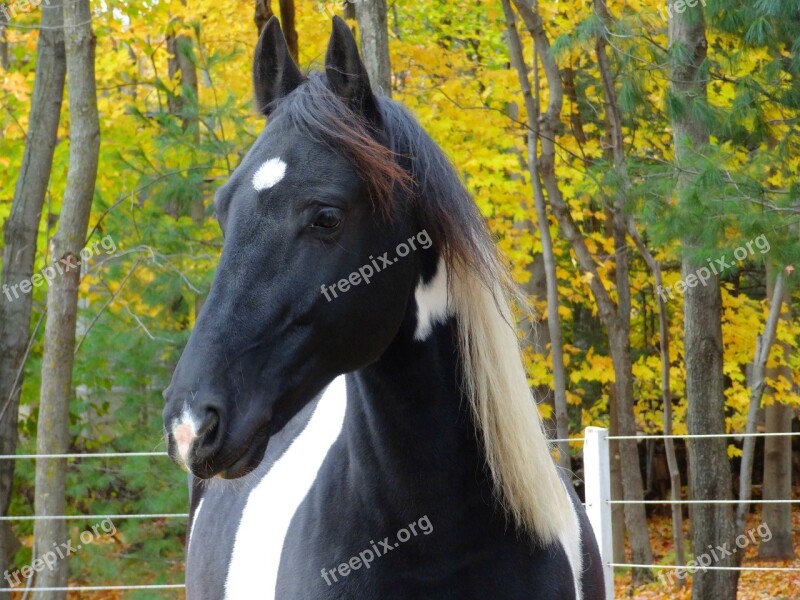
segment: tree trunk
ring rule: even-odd
[[[566,396],[566,375],[564,360],[561,324],[558,309],[559,304],[557,287],[556,264],[550,232],[546,203],[539,174],[538,155],[538,131],[536,126],[540,115],[540,87],[538,62],[534,56],[535,96],[531,90],[531,85],[527,75],[528,68],[524,58],[523,49],[517,30],[515,16],[508,0],[503,0],[503,8],[505,14],[511,61],[517,71],[526,107],[528,126],[528,168],[532,185],[539,234],[542,246],[542,257],[546,286],[548,335],[550,343],[550,354],[552,363],[555,418],[557,439],[564,440],[569,437],[569,425]],[[567,471],[571,470],[569,442],[558,442],[559,451],[558,462]]]
[[[748,383],[750,390],[750,398],[746,430],[746,434],[753,434],[757,432],[758,415],[760,411],[761,401],[766,384],[766,364],[776,335],[784,294],[784,286],[783,275],[779,272],[775,280],[773,293],[771,297],[769,313],[763,335],[757,336],[755,354],[750,377]],[[752,471],[756,442],[756,438],[751,436],[744,439],[740,470],[739,502],[736,512],[736,524],[738,534],[744,533],[752,490]]]
[[[633,437],[637,432],[633,403],[633,386],[632,365],[629,339],[629,330],[621,324],[609,326],[609,346],[615,373],[615,384],[618,406],[617,416],[620,435]],[[630,542],[632,559],[635,564],[652,564],[653,558],[649,537],[649,531],[644,504],[624,504],[624,510],[626,531]],[[643,483],[637,442],[633,440],[622,440],[619,445],[624,500],[639,502],[643,500]],[[652,572],[647,569],[635,569],[633,576],[634,585],[652,579]]]
[[[179,93],[169,94],[169,111],[182,120],[182,128],[189,136],[193,145],[197,148],[200,143],[198,83],[197,68],[193,60],[193,40],[188,36],[171,33],[167,38],[168,50],[170,54],[168,61],[169,76],[171,81],[178,75],[180,83]],[[196,226],[202,227],[205,215],[205,205],[202,190],[197,190],[196,196],[189,207],[189,215]],[[203,294],[198,294],[195,298],[195,316],[199,315],[204,299]],[[172,212],[177,216],[180,212],[179,207],[175,206]]]
[[[10,216],[5,225],[2,282],[3,295],[0,299],[0,454],[16,454],[19,398],[30,332],[32,294],[15,291],[21,282],[30,281],[33,270],[41,214],[50,176],[61,110],[66,68],[63,32],[63,15],[60,5],[42,11],[41,29],[38,41],[35,80],[30,112],[29,125],[21,169],[16,185]],[[6,515],[11,498],[15,461],[0,461],[0,515]],[[6,571],[11,552],[16,546],[10,526],[0,527],[0,573]],[[0,587],[6,587],[4,578],[0,583]]]
[[[765,455],[763,497],[766,500],[784,500],[792,498],[792,437],[767,437],[765,441]],[[771,540],[762,540],[759,549],[759,558],[772,559],[794,559],[792,515],[791,514],[791,504],[784,503],[780,504],[765,504],[762,509],[762,519],[772,533]],[[773,400],[766,408],[766,429],[768,433],[791,433],[792,429],[793,407]]]
[[[792,437],[765,437],[765,444],[763,499],[768,500],[783,500],[791,498],[792,488]],[[794,559],[791,504],[765,504],[762,509],[762,519],[772,533],[771,539],[762,541],[759,548],[759,557],[767,559]],[[766,433],[790,433],[792,430],[793,406],[774,401],[765,407]],[[793,379],[791,367],[783,366],[770,373],[771,378],[782,376],[791,383]],[[787,310],[780,317],[791,322],[790,295],[787,288],[784,292],[783,302],[787,305]],[[792,350],[789,344],[778,339],[775,343],[782,348],[788,363]]]
[[[661,366],[661,385],[664,421],[663,431],[666,437],[664,441],[670,481],[671,501],[681,501],[681,476],[676,454],[674,440],[669,436],[673,435],[673,409],[672,405],[669,323],[669,316],[664,298],[656,292],[656,301],[658,310]],[[675,549],[675,566],[685,565],[683,526],[683,512],[680,504],[671,504],[673,542]],[[663,283],[661,266],[649,250],[639,235],[632,220],[629,224],[630,233],[638,249],[654,276],[654,290],[662,289]],[[681,589],[684,583],[683,579],[677,578],[676,586]]]
[[[555,146],[563,108],[563,88],[559,72],[541,18],[527,0],[512,0],[532,37],[546,77],[549,93],[548,108],[537,123],[541,145],[541,155],[539,163],[539,173],[553,211],[565,236],[570,243],[581,268],[588,276],[590,289],[598,306],[598,313],[606,328],[615,372],[615,388],[617,393],[619,430],[621,435],[632,436],[637,433],[633,408],[632,366],[626,323],[628,318],[620,313],[626,311],[625,298],[621,308],[615,304],[604,285],[585,240],[564,200],[555,172]],[[652,564],[652,555],[644,505],[636,503],[643,501],[643,485],[636,442],[628,439],[620,444],[625,500],[632,503],[625,505],[626,527],[630,539],[633,561],[639,564]],[[653,576],[648,570],[637,570],[633,579],[640,580]],[[621,277],[628,277],[625,257],[617,267],[622,270]]]
[[[520,325],[523,335],[523,341],[532,353],[546,356],[549,350],[550,336],[548,329],[544,323],[545,316],[533,311],[525,311],[531,313],[520,321]],[[527,298],[534,298],[539,304],[547,302],[546,276],[543,257],[541,253],[536,253],[528,269],[530,280],[522,286]],[[559,437],[556,419],[556,409],[551,387],[543,384],[535,386],[532,390],[537,403],[544,404],[550,408],[551,416],[543,419],[543,424],[549,437],[554,438]],[[533,224],[527,220],[518,225],[535,236]]]
[[[357,21],[360,34],[362,55],[373,89],[391,97],[391,69],[388,33],[386,0],[360,0],[355,4]]]
[[[52,261],[64,266],[64,274],[56,277],[48,290],[44,354],[42,364],[41,393],[37,435],[37,453],[42,454],[59,454],[69,451],[69,404],[71,393],[80,269],[77,265],[85,241],[96,181],[100,143],[95,76],[95,38],[92,28],[89,0],[75,0],[64,4],[64,16],[70,122],[70,148],[67,181],[57,233],[52,242]],[[66,461],[62,459],[39,459],[36,465],[35,507],[37,516],[64,515],[65,498]],[[36,522],[34,531],[36,552],[40,558],[57,545],[67,542],[66,521],[45,519]],[[68,565],[66,560],[60,560],[53,569],[43,569],[37,576],[37,587],[62,587],[67,583]],[[35,592],[34,600],[50,600],[67,597],[65,593]]]
[[[596,36],[596,54],[606,99],[605,106],[605,115],[611,138],[610,150],[615,170],[619,173],[622,184],[615,197],[610,218],[615,250],[615,279],[618,296],[616,318],[612,324],[606,324],[607,328],[619,329],[614,337],[609,333],[610,348],[615,368],[615,381],[617,406],[616,417],[619,424],[618,430],[626,435],[636,434],[634,407],[632,362],[630,344],[630,325],[631,303],[628,247],[627,238],[629,224],[625,215],[630,185],[627,170],[622,122],[613,75],[606,49],[605,31],[612,26],[612,19],[604,0],[595,0],[594,5],[595,12],[605,27]],[[638,448],[634,441],[627,440],[621,442],[618,447],[623,492],[637,486],[641,491],[642,485]],[[624,511],[627,531],[633,548],[649,550],[649,533],[645,511],[626,504]],[[653,572],[636,569],[633,580],[634,585],[650,579]],[[653,555],[643,555],[639,549],[639,560],[633,561],[648,565]]]
[[[171,33],[167,37],[167,45],[169,54],[168,65],[168,72],[171,81],[179,74],[180,86],[179,93],[169,94],[168,107],[169,112],[181,118],[183,131],[188,131],[199,141],[197,106],[199,88],[198,83],[197,70],[192,58],[192,39],[185,35],[176,35]]]
[[[295,23],[296,19],[296,14],[294,0],[279,0],[279,6],[281,25],[291,54],[295,61],[298,61],[299,46],[298,45],[298,36]],[[275,14],[272,8],[272,0],[255,0],[254,20],[259,34],[260,35],[265,25]]]
[[[255,0],[254,20],[259,34],[260,35],[264,27],[271,17],[274,16],[271,5],[271,0]]]
[[[296,63],[299,61],[299,56],[298,35],[296,30],[295,17],[295,7],[294,0],[279,0],[281,26],[291,54]]]
[[[614,563],[627,563],[626,552],[625,507],[621,504],[613,504],[611,508],[612,522],[612,550]],[[611,500],[621,500],[625,498],[622,477],[622,466],[620,441],[616,440],[609,441],[610,463]],[[611,386],[609,390],[609,436],[614,437],[620,436],[618,412],[619,408],[615,386]]]
[[[8,70],[10,65],[9,60],[9,47],[7,35],[7,28],[8,18],[5,13],[0,13],[0,65],[4,70]]]
[[[726,432],[721,323],[721,291],[718,277],[714,276],[704,285],[687,286],[684,298],[684,355],[686,375],[687,425],[689,434],[716,434]],[[692,176],[686,167],[696,163],[695,153],[709,142],[709,132],[692,103],[704,103],[707,96],[707,44],[705,33],[704,8],[699,6],[690,11],[671,11],[669,19],[669,38],[671,57],[671,94],[683,107],[673,115],[673,132],[676,164],[679,172],[677,193],[679,202],[687,204],[697,201],[691,194]],[[721,438],[689,440],[688,451],[690,465],[689,488],[691,500],[732,500],[731,469],[727,454],[727,441]],[[708,549],[726,544],[730,549],[735,547],[736,531],[732,506],[728,504],[697,504],[690,507],[694,556],[704,555]],[[692,598],[696,600],[735,600],[739,572],[718,570],[706,571],[699,570],[694,575]],[[683,241],[686,252],[682,261],[682,275],[684,280],[706,264],[692,258],[692,249],[698,246],[697,240],[688,235]],[[736,566],[735,556],[722,557],[717,566],[728,567]]]

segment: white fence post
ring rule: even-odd
[[[612,522],[610,499],[610,467],[608,429],[593,427],[588,427],[585,431],[584,456],[584,473],[586,504],[586,508],[600,551],[604,574],[606,595],[607,600],[614,600],[614,569],[610,566],[613,560]]]

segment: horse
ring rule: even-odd
[[[278,21],[272,18],[259,37],[253,64],[254,99],[269,123],[214,199],[224,244],[215,279],[165,393],[164,426],[170,457],[190,473],[191,504],[185,576],[189,600],[478,599],[603,600],[604,590],[600,556],[587,516],[566,474],[558,471],[524,372],[512,309],[515,289],[482,216],[445,154],[401,105],[373,90],[352,33],[344,21],[335,17],[323,71],[303,75],[291,57]]]

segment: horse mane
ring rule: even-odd
[[[551,448],[527,380],[514,323],[511,301],[522,297],[496,252],[495,242],[473,200],[448,158],[408,111],[388,97],[377,98],[388,139],[382,139],[367,121],[356,115],[328,89],[323,75],[314,74],[284,101],[295,105],[287,112],[298,129],[344,154],[368,185],[376,208],[388,218],[399,213],[415,215],[444,257],[447,268],[449,300],[456,317],[463,375],[462,388],[469,401],[497,498],[517,526],[547,544],[574,527],[571,504],[551,455]]]

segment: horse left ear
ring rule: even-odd
[[[381,119],[376,98],[371,89],[368,73],[360,57],[356,41],[349,27],[340,17],[334,15],[332,32],[327,51],[325,67],[328,80],[332,90],[344,100],[353,110],[367,118],[371,123],[379,123]]]
[[[276,102],[290,93],[302,83],[303,77],[299,69],[292,58],[284,35],[277,18],[273,16],[266,25],[260,37],[256,48],[253,66],[253,75],[254,91],[258,110],[265,116],[269,116]]]

